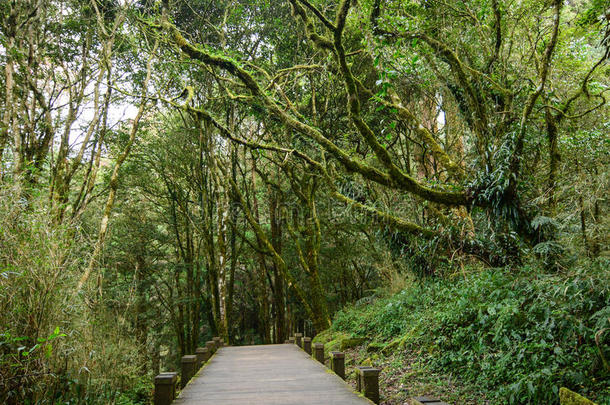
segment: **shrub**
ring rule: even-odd
[[[339,313],[333,325],[334,330],[385,341],[402,336],[401,345],[412,351],[420,351],[420,355],[427,367],[434,371],[460,375],[464,382],[475,384],[500,403],[557,404],[559,387],[565,386],[602,401],[610,401],[610,375],[603,362],[610,354],[607,336],[598,346],[595,341],[596,333],[610,327],[610,286],[604,270],[610,267],[608,261],[600,261],[585,269],[578,270],[569,275],[545,274],[528,267],[518,272],[503,270],[487,270],[458,281],[444,280],[429,280],[413,286],[390,298],[380,299],[368,306],[350,308]]]
[[[143,374],[142,348],[138,347],[128,323],[94,292],[84,290],[77,294],[74,290],[82,271],[90,245],[75,225],[56,225],[48,205],[48,198],[31,190],[27,200],[17,199],[9,186],[0,186],[0,404],[48,404],[71,403],[103,404],[120,403],[126,404],[147,403],[151,390],[149,376],[137,377]]]

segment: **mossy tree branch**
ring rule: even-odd
[[[472,200],[467,193],[459,192],[438,191],[423,185],[411,177],[405,174],[392,164],[386,150],[376,141],[375,136],[362,120],[358,121],[360,131],[367,135],[369,141],[376,146],[376,151],[385,163],[389,163],[391,169],[389,173],[380,170],[350,157],[348,153],[327,138],[317,129],[297,119],[282,109],[275,101],[265,94],[258,83],[251,74],[235,61],[220,55],[214,55],[202,48],[192,44],[183,37],[175,26],[167,21],[163,21],[163,25],[171,34],[173,41],[184,54],[207,65],[217,67],[224,70],[237,77],[248,89],[255,98],[259,99],[268,110],[285,125],[313,140],[319,144],[342,164],[347,170],[361,174],[366,178],[382,185],[407,191],[427,200],[449,205],[469,205]],[[354,82],[352,85],[352,92],[356,91]],[[343,62],[345,65],[345,53],[343,53]]]
[[[357,209],[366,216],[383,224],[394,230],[426,237],[435,236],[435,232],[424,228],[418,225],[377,209],[358,202],[344,195],[337,190],[333,180],[324,166],[324,165],[301,151],[294,149],[284,148],[273,144],[254,142],[244,139],[238,137],[203,108],[198,108],[188,105],[178,105],[174,101],[165,99],[164,101],[177,108],[184,108],[201,119],[208,121],[218,130],[220,135],[231,141],[242,145],[250,149],[267,150],[278,153],[283,153],[286,157],[293,156],[297,157],[308,164],[322,175],[331,190],[330,195],[336,200],[349,205]]]

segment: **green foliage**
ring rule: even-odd
[[[603,403],[610,400],[608,385],[610,378],[609,370],[605,370],[600,353],[607,358],[610,353],[610,345],[606,337],[597,347],[594,334],[610,326],[610,286],[605,271],[610,263],[606,260],[600,260],[587,269],[582,268],[569,275],[544,275],[529,266],[516,273],[500,270],[487,270],[462,280],[434,280],[415,285],[390,298],[378,300],[371,304],[359,305],[338,313],[332,329],[365,337],[378,341],[389,341],[401,335],[401,348],[419,353],[420,358],[430,370],[460,375],[466,383],[474,384],[494,398],[496,403],[512,403],[550,404],[558,402],[558,389],[565,385]]]
[[[565,2],[558,19],[552,18],[555,8],[549,0],[440,2],[392,0],[352,0],[341,38],[330,27],[341,1],[311,0],[316,12],[299,1],[249,0],[219,1],[20,0],[0,3],[0,63],[8,66],[0,81],[0,374],[0,403],[148,403],[152,376],[159,369],[176,369],[178,359],[212,335],[225,335],[233,344],[282,341],[289,323],[311,330],[312,318],[320,316],[315,329],[327,328],[326,313],[357,302],[339,314],[332,330],[317,337],[330,350],[354,349],[367,337],[368,363],[395,350],[407,350],[430,371],[458,376],[499,403],[554,403],[561,384],[605,401],[608,396],[608,281],[602,276],[608,261],[574,269],[579,256],[607,257],[607,197],[610,149],[606,58],[610,41],[607,0]],[[489,270],[466,277],[474,261],[488,267],[520,266],[531,254],[541,265],[516,271]],[[559,21],[557,45],[549,60],[548,76],[542,83],[544,57],[555,21]],[[109,223],[99,224],[109,186],[119,185]],[[135,105],[147,100],[137,132],[130,130]],[[178,42],[160,27],[164,16],[184,35]],[[149,99],[139,99],[150,59]],[[409,276],[419,281],[391,299],[377,297],[402,290]],[[117,156],[127,156],[116,179],[111,175]],[[359,204],[345,204],[333,197],[335,189]],[[413,224],[397,233],[395,219]],[[340,38],[346,56],[331,48]],[[435,191],[456,192],[455,200]],[[363,206],[391,214],[381,217]],[[12,191],[10,181],[25,187]],[[426,228],[425,237],[412,230]]]
[[[118,312],[112,312],[113,305],[109,302],[91,299],[98,293],[85,290],[76,295],[73,288],[81,274],[83,252],[89,249],[87,240],[83,238],[78,227],[54,223],[53,211],[47,206],[48,196],[36,188],[28,189],[24,197],[18,198],[14,188],[8,183],[0,187],[0,304],[0,403],[15,404],[39,404],[72,403],[109,404],[122,401],[126,404],[146,403],[150,394],[150,377],[142,374],[141,350],[133,343],[133,335]],[[88,305],[82,300],[86,296]]]
[[[137,379],[131,386],[128,390],[121,392],[116,401],[116,405],[131,405],[148,404],[151,399],[151,395],[153,388],[152,380],[146,376],[142,376]]]

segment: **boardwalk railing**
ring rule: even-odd
[[[196,348],[194,355],[186,355],[182,357],[181,364],[180,387],[184,388],[201,367],[207,362],[218,349],[224,345],[223,340],[219,337],[214,337],[212,341],[207,341],[205,347]],[[153,405],[170,405],[176,397],[176,387],[178,379],[178,373],[174,372],[162,372],[154,378],[154,386]]]
[[[356,390],[376,404],[380,403],[379,376],[381,369],[375,367],[365,366],[356,366]],[[313,343],[313,352],[312,347],[311,338],[305,337],[300,333],[296,333],[284,342],[296,344],[325,366],[324,343]],[[345,353],[340,351],[332,351],[330,354],[329,366],[332,371],[344,380],[346,380],[345,369]],[[414,404],[429,405],[450,405],[438,399],[427,397],[418,397],[413,398]]]
[[[225,344],[220,337],[214,337],[212,341],[207,341],[205,347],[196,348],[195,354],[182,356],[181,364],[180,389],[186,387],[190,380],[211,358],[217,350]],[[363,396],[376,404],[380,403],[379,377],[381,369],[368,366],[356,366],[356,389]],[[154,405],[170,405],[176,397],[176,386],[178,382],[178,372],[165,372],[156,376],[154,380]],[[284,343],[294,344],[323,365],[325,365],[324,343],[312,343],[311,337],[305,337],[300,333],[296,333]],[[345,366],[345,353],[340,351],[331,351],[329,358],[329,368],[342,379],[346,381]],[[415,404],[436,405],[449,405],[437,399],[428,397],[418,397],[413,399]]]
[[[380,397],[379,392],[379,375],[380,369],[372,367],[357,367],[358,370],[363,369],[367,370],[365,374],[359,374],[357,382],[357,391],[361,393],[367,398],[376,404],[379,404]],[[295,333],[294,337],[290,337],[289,342],[294,342],[300,347],[322,364],[325,366],[324,343],[313,343],[313,354],[311,350],[311,338],[307,337],[303,338],[301,333]],[[345,371],[345,353],[338,351],[334,351],[330,353],[330,369],[342,379],[346,380]],[[303,344],[300,343],[302,339]]]

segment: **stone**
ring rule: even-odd
[[[341,340],[340,347],[340,351],[344,351],[347,349],[355,347],[363,343],[365,339],[364,338],[356,337],[351,337],[353,338],[348,338]]]
[[[378,352],[382,351],[385,347],[385,344],[381,343],[374,342],[367,345],[366,351],[369,353]]]
[[[413,398],[413,401],[415,405],[449,405],[447,403],[434,398],[424,396],[422,397],[417,397]]]
[[[588,399],[564,387],[561,387],[559,393],[560,401],[560,405],[596,405],[595,403]]]

